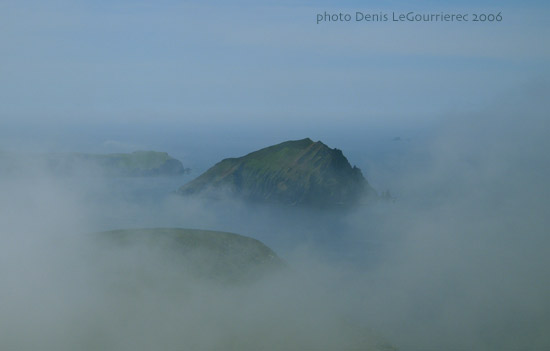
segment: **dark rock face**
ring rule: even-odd
[[[363,176],[359,168],[351,166],[341,150],[330,148],[321,142],[313,142],[310,138],[285,142],[253,152],[243,157],[226,159],[220,162],[191,182],[181,187],[178,192],[183,195],[202,194],[217,196],[222,193],[240,196],[246,199],[288,205],[301,205],[321,207],[344,206],[356,204],[362,196],[376,194]]]

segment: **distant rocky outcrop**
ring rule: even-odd
[[[88,165],[97,168],[103,175],[110,176],[149,176],[172,175],[182,174],[188,171],[179,160],[171,157],[166,152],[146,151],[137,151],[130,153],[96,154],[83,154],[79,153],[67,154],[48,154],[46,157],[48,164],[54,171],[62,173],[71,173],[75,167]]]
[[[221,196],[225,194],[240,196],[245,199],[288,205],[302,205],[320,207],[347,206],[355,204],[363,197],[376,194],[358,167],[351,166],[341,150],[331,148],[319,141],[315,142],[307,138],[302,140],[288,141],[256,151],[242,157],[224,159],[195,179],[178,190],[179,194],[186,195],[199,194],[209,196]]]
[[[79,153],[47,153],[35,154],[13,153],[0,153],[0,160],[4,166],[4,173],[19,173],[30,167],[36,167],[57,175],[66,176],[73,176],[88,175],[134,177],[181,175],[189,171],[180,161],[170,156],[166,152],[146,151],[137,151],[130,153],[95,154]]]

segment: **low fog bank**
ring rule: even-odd
[[[0,265],[3,287],[0,291],[0,348],[8,350],[155,350],[297,350],[380,349],[388,345],[379,334],[371,330],[348,303],[338,286],[341,279],[339,270],[324,263],[304,248],[299,255],[295,253],[287,269],[276,271],[252,282],[232,284],[196,277],[165,252],[143,246],[119,248],[96,242],[93,232],[110,224],[99,221],[120,216],[118,222],[112,224],[136,227],[164,220],[156,217],[160,212],[148,213],[154,206],[150,203],[133,203],[134,199],[121,198],[116,202],[100,204],[91,195],[107,184],[103,178],[74,179],[51,177],[34,166],[18,178],[3,178],[0,187],[3,196],[0,202],[1,216]],[[164,208],[180,203],[179,211],[187,211],[182,221],[195,217],[202,227],[210,226],[208,220],[216,216],[212,209],[205,214],[202,203],[184,204],[169,199],[158,205]],[[199,223],[189,221],[187,227]]]
[[[381,348],[385,340],[403,350],[497,350],[546,349],[550,347],[550,279],[544,270],[549,267],[550,189],[547,182],[550,177],[548,103],[540,91],[507,98],[506,102],[469,116],[460,115],[444,125],[426,147],[412,148],[399,162],[402,172],[386,180],[397,200],[363,206],[351,212],[336,213],[252,205],[229,199],[219,201],[192,199],[170,194],[180,180],[150,179],[157,184],[90,177],[55,178],[34,164],[17,176],[2,176],[0,183],[0,274],[3,278],[3,288],[0,292],[0,349],[108,349],[119,350],[182,349],[207,349],[342,350],[356,347]],[[225,285],[188,276],[161,253],[145,255],[140,250],[100,250],[91,239],[91,233],[104,230],[143,227],[179,227],[229,231],[259,239],[277,252],[287,263],[288,269],[245,285]]]
[[[503,102],[474,115],[457,117],[444,126],[427,149],[413,150],[412,154],[420,153],[428,157],[429,162],[416,164],[414,158],[402,161],[408,164],[408,171],[392,179],[395,191],[399,196],[395,204],[378,208],[380,231],[387,241],[383,262],[359,279],[357,291],[363,289],[362,300],[366,314],[372,316],[377,329],[387,331],[390,339],[405,350],[437,349],[525,350],[546,349],[550,347],[550,279],[548,275],[550,239],[548,235],[550,206],[550,163],[548,134],[549,127],[547,91],[530,91],[520,96],[510,96]],[[362,216],[358,213],[352,221],[359,229],[363,224]]]

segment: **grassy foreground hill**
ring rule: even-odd
[[[136,229],[116,230],[98,233],[96,234],[110,245],[115,242],[115,247],[135,249],[143,254],[160,254],[163,260],[168,258],[172,262],[176,262],[181,268],[181,272],[197,277],[232,282],[254,279],[271,270],[285,266],[282,260],[268,247],[256,239],[232,233],[215,231],[175,228],[153,228],[149,229]],[[141,254],[140,261],[144,258]]]
[[[310,139],[305,139],[285,142],[259,150],[238,158],[229,158],[223,160],[189,183],[181,187],[177,192],[183,195],[204,194],[212,196],[219,196],[224,193],[241,196],[246,199],[290,205],[303,205],[325,207],[353,205],[362,197],[376,193],[364,178],[360,169],[351,165],[340,150],[330,148],[320,141],[314,142]]]

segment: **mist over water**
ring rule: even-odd
[[[550,178],[548,103],[541,94],[519,96],[475,114],[453,118],[420,143],[410,142],[396,152],[379,150],[394,159],[369,160],[366,176],[372,184],[384,184],[397,199],[364,205],[350,212],[326,212],[248,204],[230,198],[217,201],[180,197],[170,193],[196,174],[179,178],[113,178],[52,176],[40,164],[22,165],[19,175],[3,175],[0,182],[0,277],[0,349],[83,350],[101,349],[122,350],[219,350],[343,350],[366,346],[376,349],[386,342],[402,350],[494,350],[545,349],[550,347],[550,280],[547,273],[549,244]],[[102,230],[145,227],[183,227],[234,232],[261,240],[285,260],[289,268],[245,285],[226,285],[189,276],[161,253],[98,248],[91,234]],[[352,154],[359,155],[363,144],[356,143]],[[407,141],[388,141],[390,149]],[[342,148],[352,164],[358,162]]]

